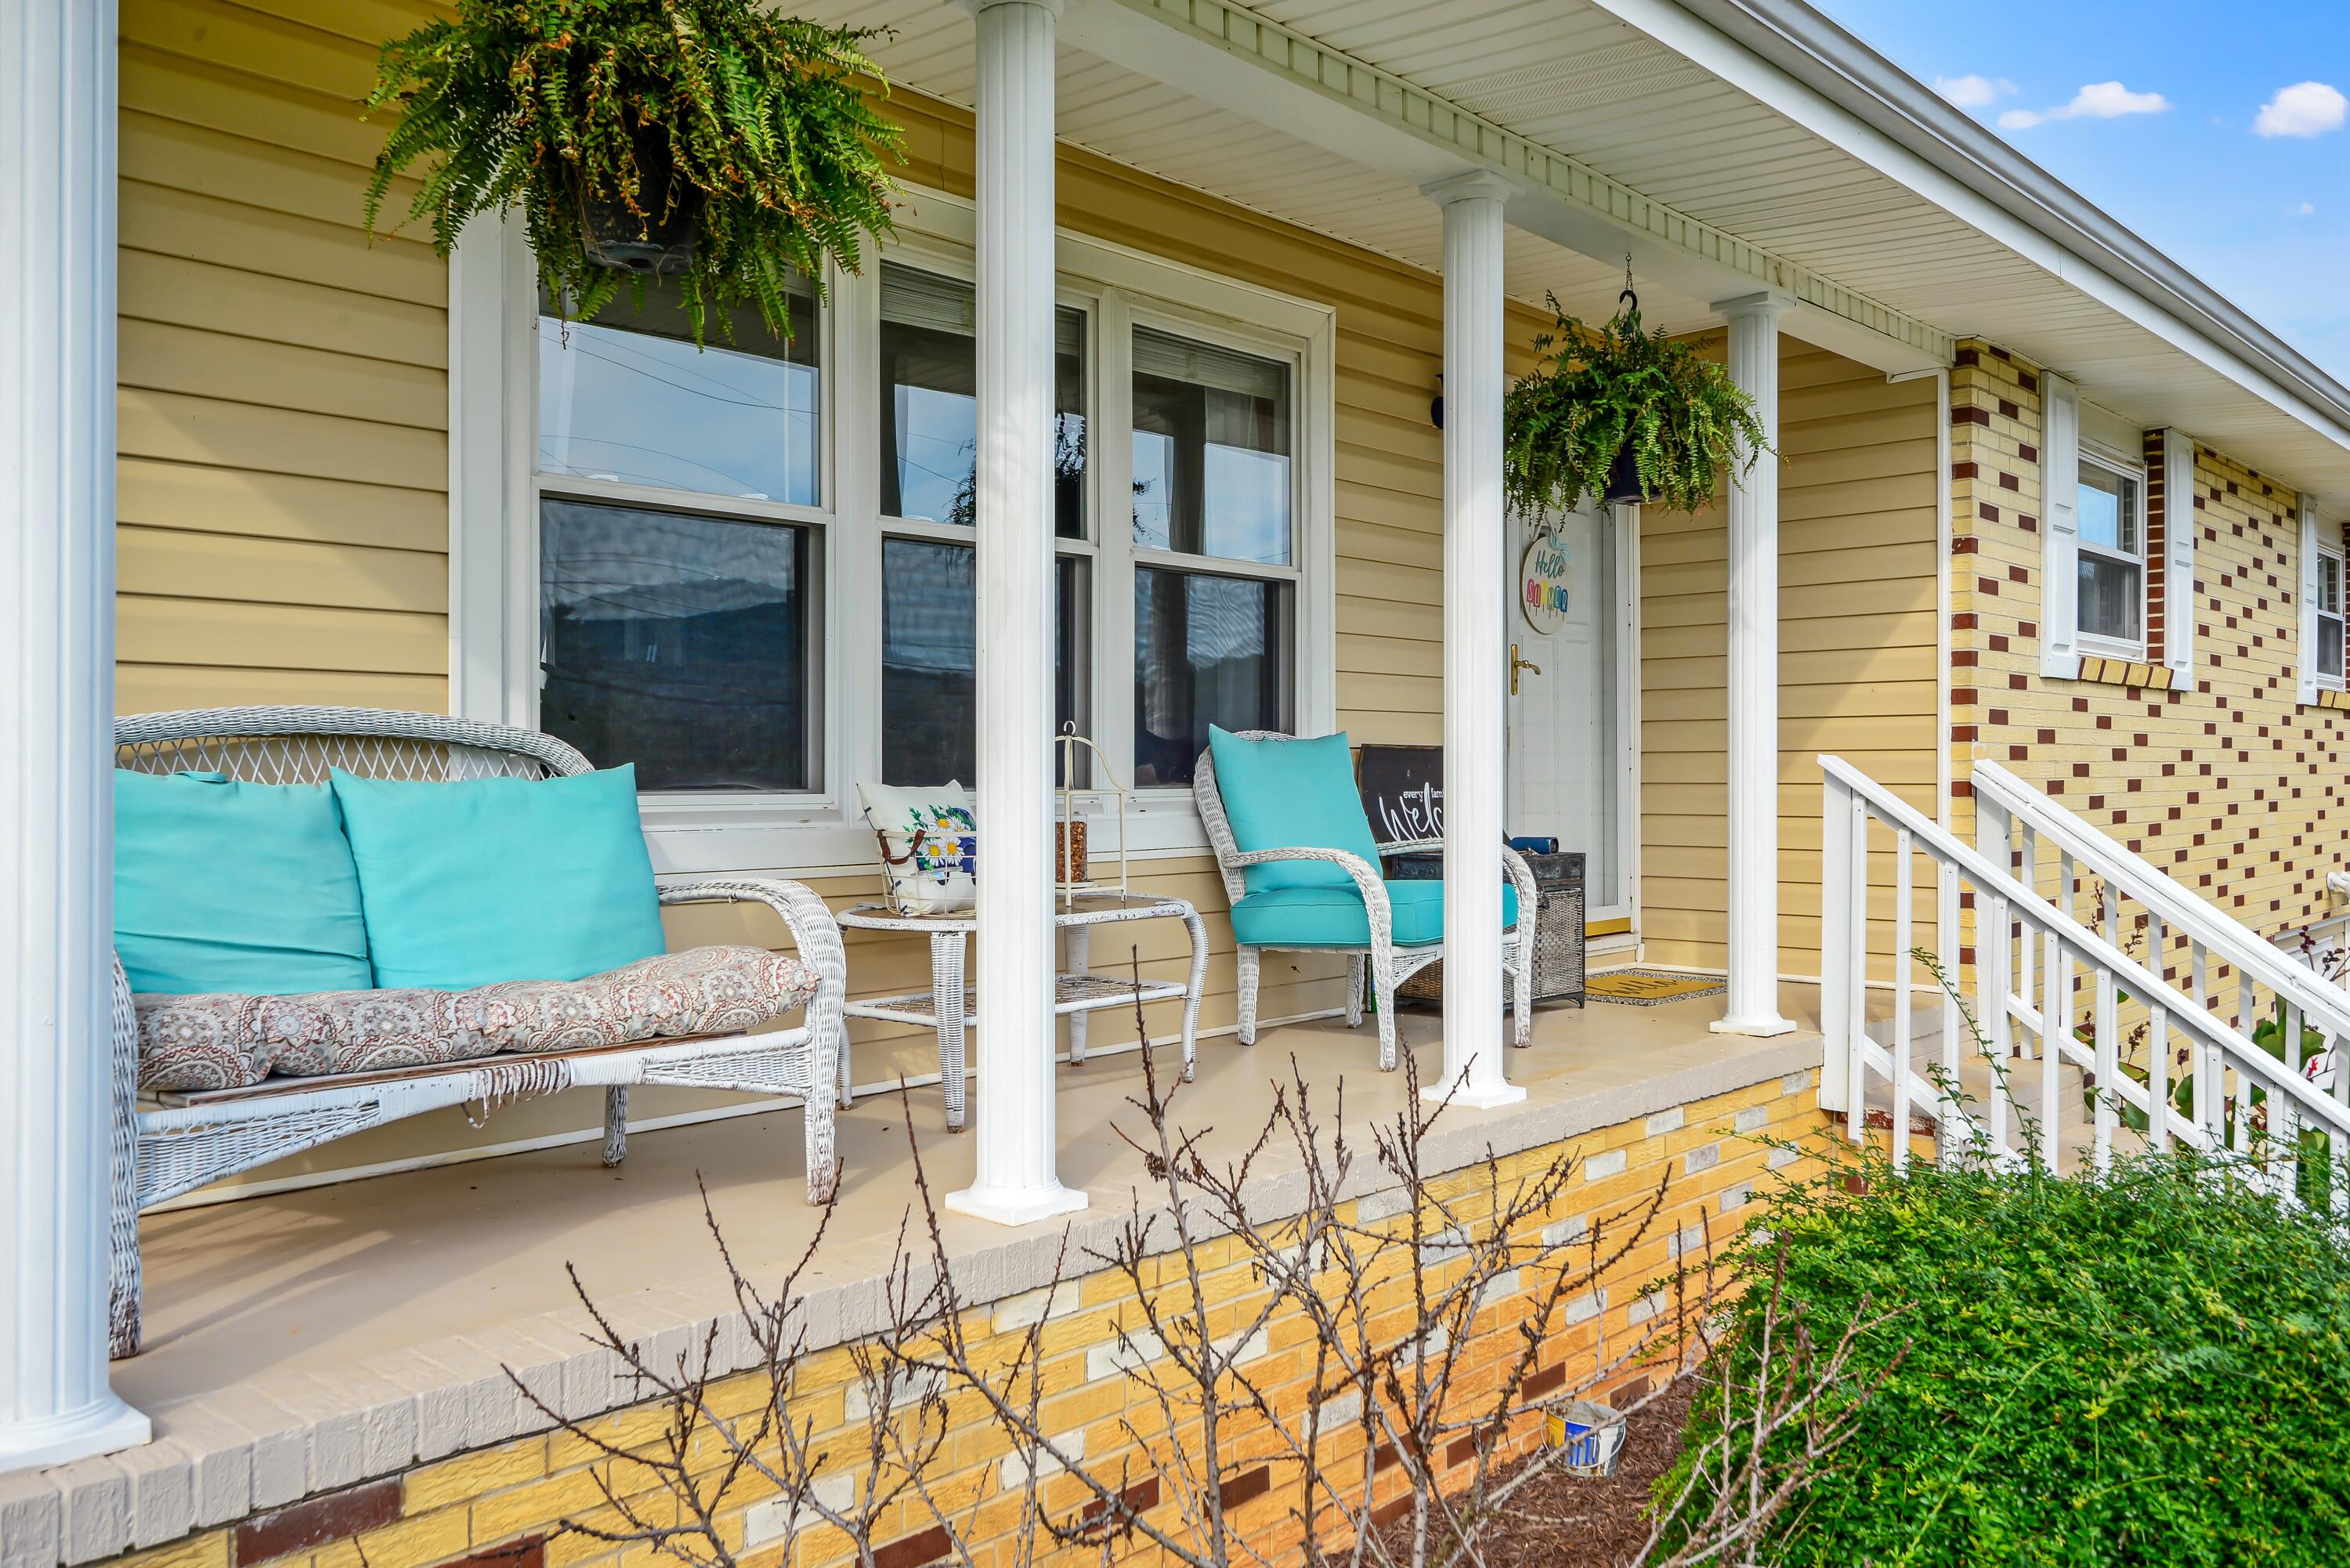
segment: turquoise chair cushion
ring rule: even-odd
[[[1239,848],[1244,852],[1297,846],[1343,849],[1362,857],[1376,872],[1380,867],[1378,847],[1360,802],[1346,732],[1323,737],[1249,740],[1211,725],[1210,742],[1218,792]],[[1245,886],[1251,895],[1287,888],[1336,888],[1352,894],[1354,885],[1344,870],[1327,861],[1302,860],[1277,862],[1244,868]]]
[[[1235,940],[1242,945],[1274,948],[1365,948],[1370,944],[1368,915],[1359,893],[1351,882],[1342,888],[1317,887],[1279,888],[1244,896],[1230,911]],[[1386,881],[1393,925],[1393,941],[1397,947],[1419,947],[1440,942],[1443,933],[1443,884],[1440,879]],[[1504,929],[1514,927],[1517,918],[1516,888],[1505,882],[1502,892]]]
[[[219,774],[151,774],[118,769],[115,777],[115,946],[134,992],[169,994],[286,994],[369,988],[370,967],[358,875],[333,794],[326,784],[275,785],[228,780]]]
[[[657,892],[640,824],[633,765],[543,781],[509,778],[415,782],[365,779],[337,769],[331,780],[355,857],[376,986],[463,990],[510,980],[573,981],[665,951]]]

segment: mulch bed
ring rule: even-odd
[[[1680,1449],[1680,1438],[1696,1389],[1696,1378],[1685,1375],[1629,1418],[1629,1428],[1613,1473],[1604,1478],[1582,1477],[1554,1469],[1513,1493],[1506,1507],[1509,1521],[1494,1529],[1479,1544],[1486,1568],[1624,1568],[1647,1542],[1650,1522],[1647,1516],[1653,1484],[1670,1466]],[[1400,1562],[1409,1542],[1408,1519],[1389,1532]]]

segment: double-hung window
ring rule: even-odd
[[[1290,728],[1294,689],[1296,483],[1294,365],[1138,324],[1131,340],[1131,532],[1134,584],[1134,770],[1138,787],[1189,784],[1212,723],[1232,730]]]
[[[684,306],[672,288],[652,287],[639,306],[624,297],[590,322],[567,322],[546,301],[538,321],[535,501],[538,544],[537,723],[598,762],[634,761],[642,791],[797,794],[820,787],[819,568],[814,516],[824,489],[822,338],[814,289],[796,283],[790,295],[792,338],[780,342],[753,310],[709,313],[706,349],[696,351]]]
[[[2338,543],[2318,545],[2315,556],[2315,606],[2316,646],[2314,663],[2320,687],[2338,691],[2345,686],[2345,629],[2344,551]]]
[[[881,524],[881,779],[888,784],[918,784],[972,780],[975,771],[976,561],[970,537],[974,519],[977,425],[974,294],[970,281],[891,261],[880,266],[879,402],[875,421]],[[1064,306],[1055,312],[1055,536],[1067,545],[1055,556],[1056,722],[1088,728],[1086,684],[1090,664],[1089,589],[1082,547],[1087,538],[1086,323],[1082,311]]]
[[[546,729],[603,765],[634,763],[662,867],[848,866],[869,855],[856,785],[972,783],[977,748],[977,346],[969,208],[926,196],[924,215],[861,275],[792,286],[789,336],[771,333],[754,310],[710,311],[700,350],[679,293],[660,285],[582,323],[533,295],[519,223],[461,245],[452,279],[452,684],[457,711]],[[1211,724],[1236,730],[1326,727],[1333,718],[1333,317],[1328,308],[1073,236],[1062,236],[1054,340],[1053,497],[1047,515],[1020,521],[1053,539],[1056,721],[1098,742],[1113,774],[1135,785],[1144,847],[1189,848],[1198,842],[1188,787]],[[494,313],[500,335],[473,336]]]
[[[2147,587],[2144,467],[2084,451],[2079,459],[2076,627],[2084,649],[2137,659],[2145,657]]]

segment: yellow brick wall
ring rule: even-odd
[[[1952,753],[1957,830],[1970,841],[1975,827],[1967,781],[1976,758],[1993,759],[2168,872],[2189,890],[2263,935],[2298,927],[2327,912],[2323,879],[2343,854],[2350,811],[2341,764],[2350,716],[2334,706],[2298,704],[2300,548],[2296,488],[2290,478],[2262,474],[2198,442],[2191,497],[2162,496],[2165,526],[2194,529],[2193,584],[2164,583],[2166,627],[2192,627],[2193,675],[2175,687],[2162,666],[2090,659],[2076,681],[2040,675],[2042,442],[2041,369],[1989,343],[1969,342],[1952,376],[1953,657]],[[2184,947],[2175,940],[2164,957],[2170,980],[2185,985]],[[2211,993],[2232,1008],[2233,978],[2215,965]]]
[[[1775,1078],[1507,1158],[1503,1177],[1539,1171],[1558,1155],[1625,1157],[1584,1169],[1541,1223],[1644,1212],[1661,1179],[1670,1180],[1664,1203],[1640,1241],[1607,1274],[1602,1310],[1553,1333],[1543,1357],[1544,1388],[1574,1389],[1635,1341],[1638,1294],[1695,1244],[1695,1226],[1718,1248],[1751,1217],[1745,1206],[1816,1163],[1762,1139],[1793,1143],[1824,1134],[1812,1072]],[[396,1510],[355,1535],[267,1560],[292,1568],[424,1568],[458,1562],[517,1565],[494,1549],[555,1532],[563,1520],[614,1527],[590,1470],[598,1456],[577,1436],[546,1432],[413,1469],[399,1478]],[[1076,1311],[1054,1324],[1045,1341],[1044,1426],[1052,1432],[1082,1431],[1085,1463],[1112,1476],[1129,1444],[1121,1418],[1149,1428],[1157,1406],[1119,1371],[1087,1368],[1087,1351],[1115,1343],[1114,1324],[1137,1323],[1132,1297],[1121,1277],[1104,1270],[1076,1281]],[[941,1494],[972,1501],[971,1538],[987,1562],[1017,1520],[1021,1494],[1001,1474],[1008,1446],[966,1396],[950,1400],[951,1427],[931,1479]],[[717,1512],[729,1546],[749,1568],[825,1568],[852,1560],[848,1542],[826,1526],[805,1531],[798,1540],[745,1543],[746,1514],[773,1490],[748,1480],[728,1492]],[[803,1368],[795,1416],[816,1422],[816,1449],[831,1448],[845,1470],[861,1452],[864,1425],[847,1420],[845,1393],[855,1375],[849,1350],[835,1346]],[[1302,1410],[1311,1366],[1306,1325],[1291,1314],[1268,1324],[1265,1355],[1247,1368],[1284,1410]],[[1226,1239],[1205,1248],[1203,1286],[1236,1325],[1251,1317],[1263,1289],[1239,1244]],[[237,1527],[231,1524],[118,1560],[130,1568],[248,1568],[257,1560],[234,1556]],[[1275,1465],[1269,1487],[1234,1517],[1275,1558],[1295,1542],[1295,1480]],[[1533,1280],[1526,1293],[1500,1299],[1475,1318],[1476,1345],[1463,1356],[1474,1368],[1513,1352],[1532,1303]],[[576,1534],[546,1541],[546,1568],[613,1568],[659,1561],[646,1548],[619,1549]],[[662,1407],[647,1404],[597,1418],[592,1430],[624,1448],[653,1439],[661,1428]],[[1014,1348],[1021,1330],[974,1311],[974,1358]],[[1244,1475],[1275,1451],[1263,1434],[1238,1437],[1223,1476]],[[712,1404],[722,1408],[760,1397],[764,1378],[746,1373],[718,1387]],[[933,1527],[910,1502],[874,1541],[884,1547]],[[1064,1517],[1081,1502],[1080,1484],[1066,1475],[1043,1486],[1045,1505]],[[1361,1453],[1359,1430],[1348,1425],[1322,1439],[1326,1462]],[[1163,1528],[1180,1528],[1177,1489],[1167,1485],[1149,1518]],[[613,1472],[624,1496],[658,1482],[621,1463]],[[1377,1502],[1400,1491],[1401,1469],[1382,1470]],[[1642,1374],[1621,1368],[1597,1386],[1601,1392]],[[1068,1552],[1068,1563],[1098,1561],[1093,1554]]]

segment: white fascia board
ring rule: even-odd
[[[1796,0],[1586,0],[1954,215],[2343,448],[2350,450],[2350,389],[2345,388],[2223,297],[1820,14]]]
[[[1311,144],[1421,187],[1471,170],[1498,171],[1523,191],[1506,208],[1510,223],[1583,254],[1611,261],[1629,251],[1637,271],[1694,299],[1718,299],[1772,287],[1793,296],[1803,307],[1783,324],[1794,336],[1893,374],[1948,365],[1956,347],[1950,334],[1632,190],[1592,168],[1508,130],[1404,79],[1223,0],[1097,0],[1070,9],[1062,30],[1066,43]]]

